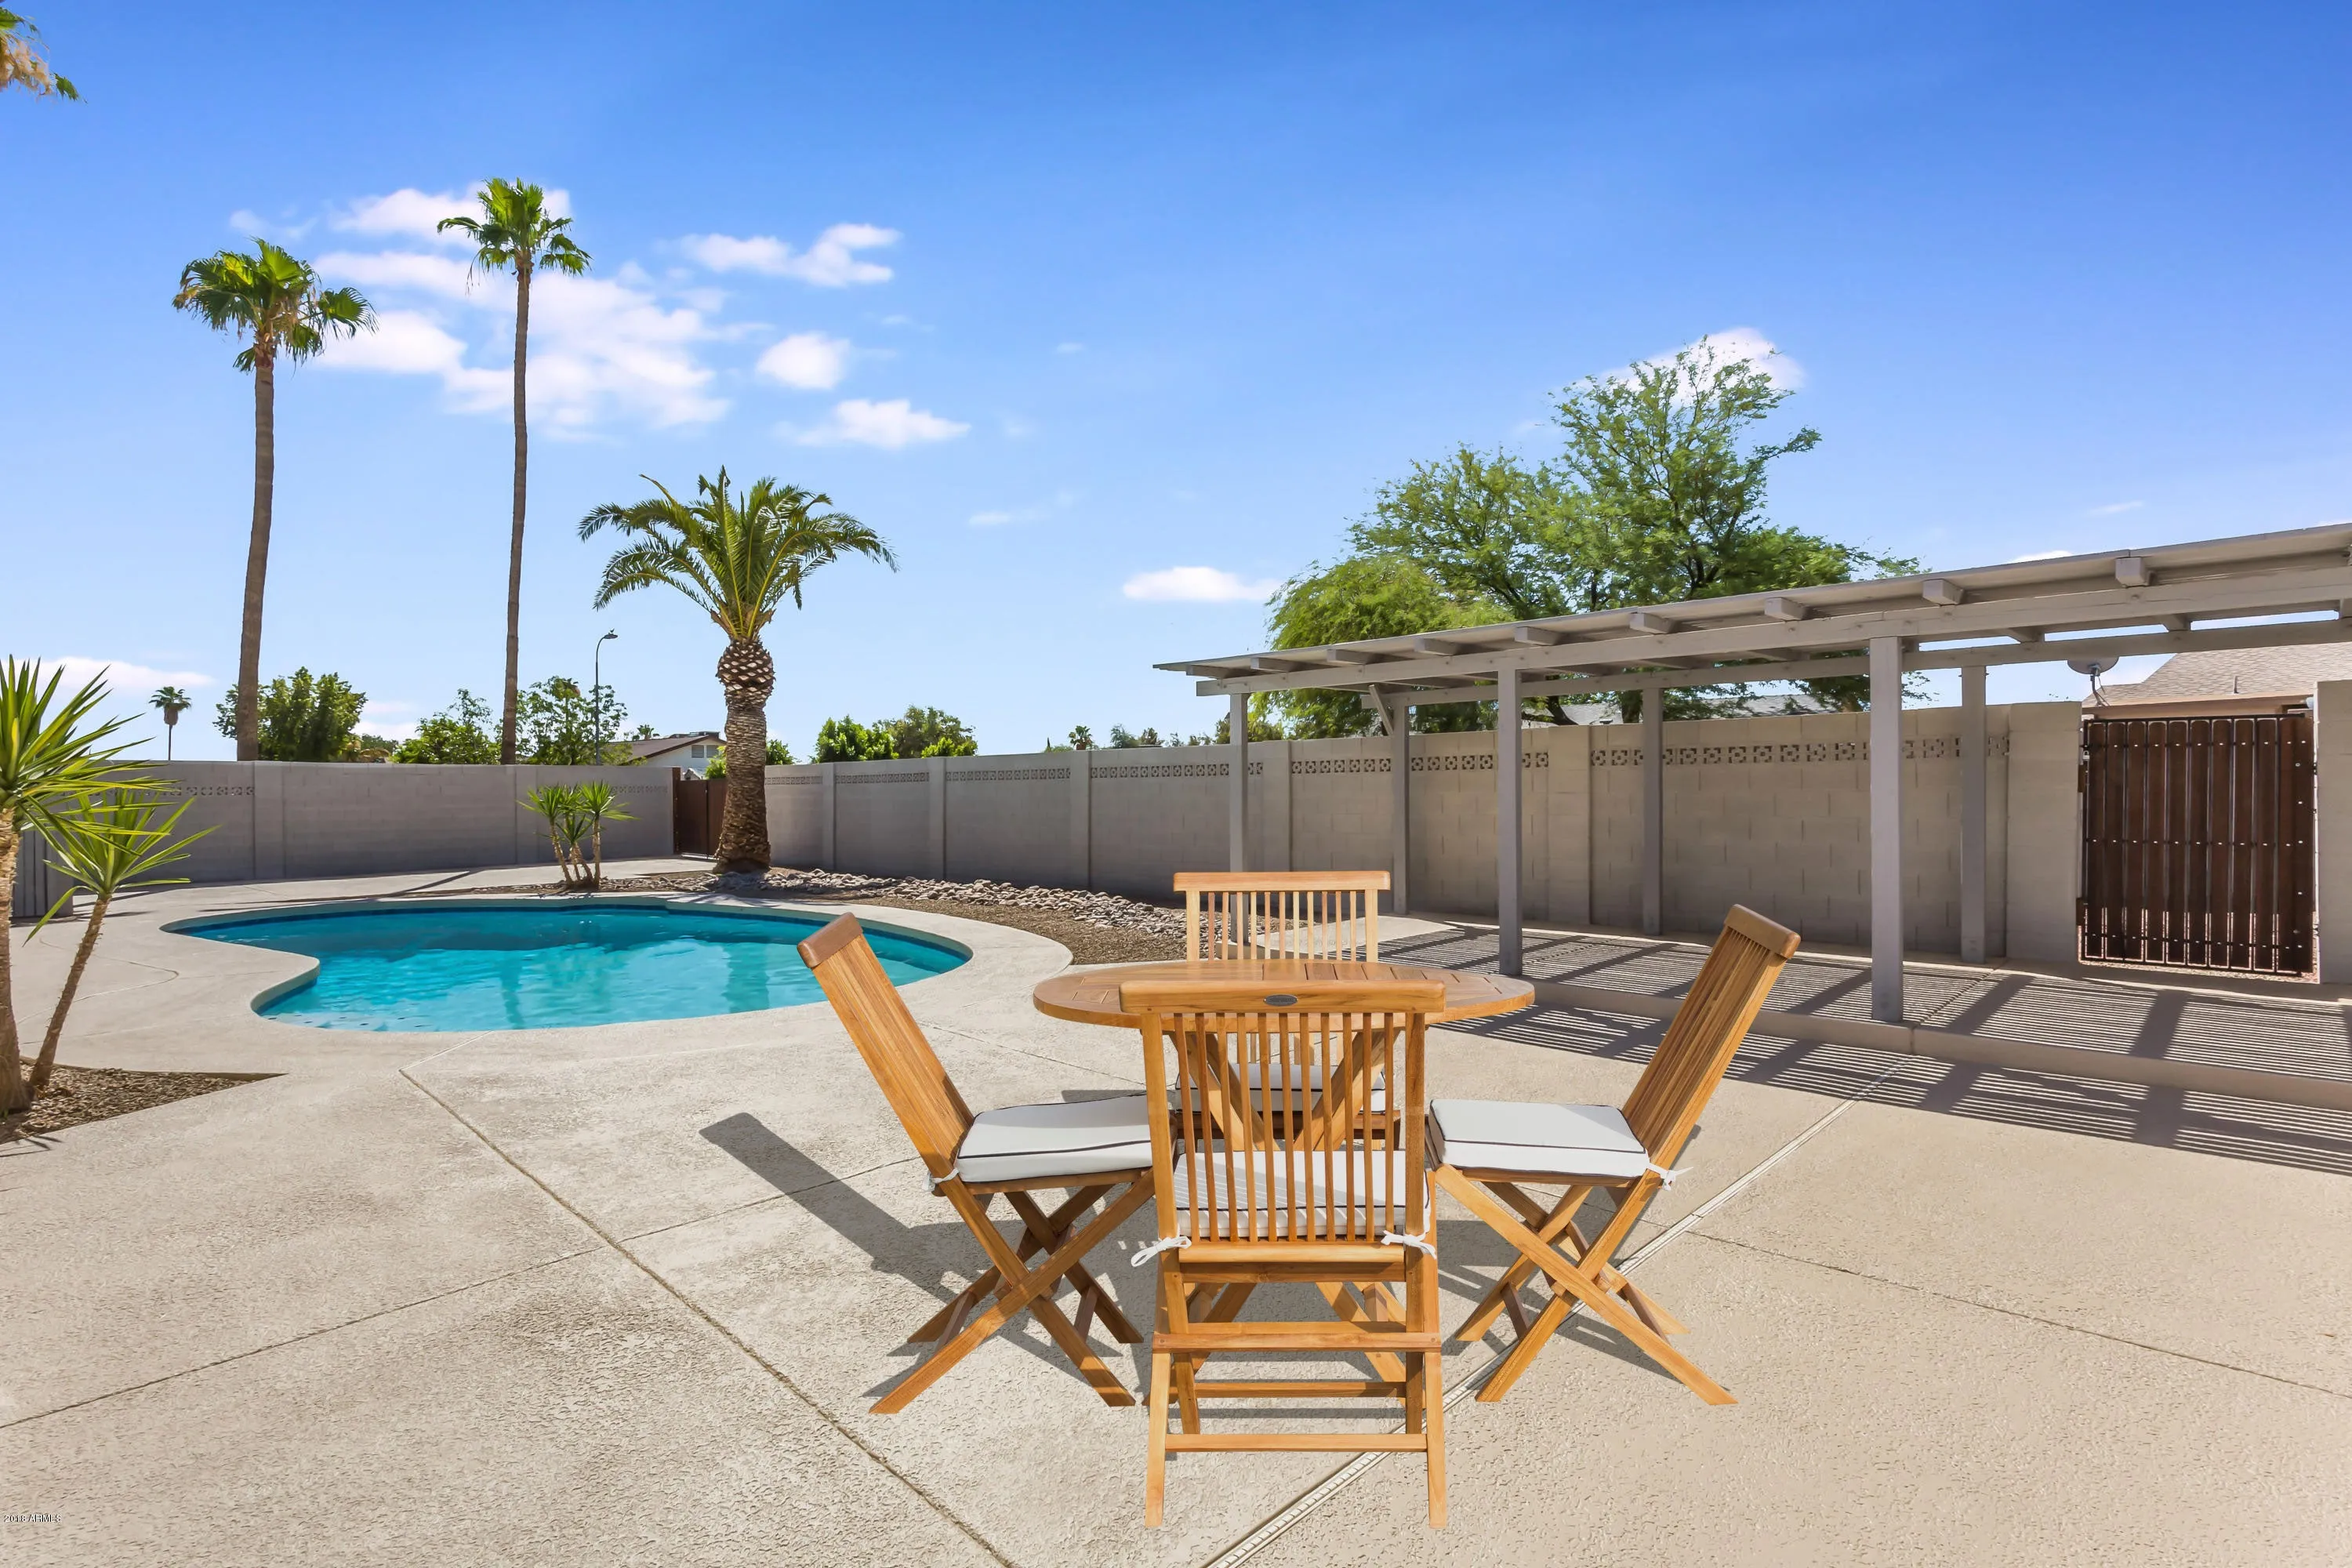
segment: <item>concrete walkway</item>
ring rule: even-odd
[[[2148,1134],[2150,1107],[2100,1118],[2053,1084],[1803,1041],[1754,1040],[1636,1245],[1643,1282],[1695,1327],[1685,1347],[1743,1401],[1711,1410],[1579,1319],[1504,1403],[1452,1409],[1453,1527],[1425,1530],[1417,1466],[1300,1455],[1192,1458],[1172,1470],[1167,1528],[1142,1530],[1143,1413],[1103,1407],[1036,1334],[1001,1336],[898,1417],[866,1408],[909,1363],[898,1340],[969,1278],[974,1258],[827,1010],[815,1006],[692,1021],[467,1036],[360,1036],[264,1021],[247,1004],[299,962],[156,930],[184,914],[416,886],[416,878],[174,890],[129,905],[111,922],[64,1055],[78,1065],[277,1071],[272,1079],[0,1149],[0,1208],[11,1244],[0,1309],[15,1333],[0,1380],[0,1555],[12,1563],[1256,1563],[1844,1561],[2328,1563],[2352,1557],[2351,1138],[2305,1123],[2298,1157]],[[1030,934],[890,909],[877,919],[956,935],[975,960],[905,993],[970,1100],[986,1105],[1129,1089],[1140,1078],[1133,1037],[1038,1016],[1027,991],[1067,955]],[[1617,1101],[1657,1035],[1654,1020],[1549,1009],[1433,1040],[1431,1082],[1444,1094]],[[1440,1214],[1452,1320],[1500,1266],[1502,1248],[1460,1214]],[[54,927],[21,953],[24,1016],[40,1016],[74,931]],[[1147,1321],[1148,1270],[1101,1267],[1130,1313]],[[1465,1393],[1500,1339],[1449,1357]]]

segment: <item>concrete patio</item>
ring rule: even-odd
[[[1141,1529],[1144,1414],[1095,1400],[1039,1334],[1001,1336],[898,1417],[866,1408],[909,1363],[900,1337],[969,1278],[975,1256],[825,1008],[672,1022],[467,1036],[352,1035],[263,1021],[247,1003],[300,961],[159,931],[183,915],[443,883],[424,876],[184,889],[128,902],[111,919],[63,1055],[77,1065],[278,1072],[278,1078],[0,1148],[10,1260],[0,1300],[16,1336],[0,1387],[5,1557],[21,1563],[1331,1563],[1814,1561],[2338,1563],[2352,1555],[2352,1116],[2014,1074],[1803,1039],[1752,1038],[1633,1253],[1643,1283],[1694,1326],[1684,1347],[1742,1400],[1711,1410],[1580,1318],[1499,1405],[1467,1398],[1496,1342],[1449,1357],[1452,1527],[1426,1530],[1417,1466],[1297,1454],[1179,1461],[1162,1531]],[[1067,954],[1026,932],[887,909],[878,921],[954,934],[975,960],[905,994],[976,1106],[1129,1089],[1141,1077],[1133,1036],[1042,1018],[1027,995]],[[1433,1038],[1430,1081],[1441,1094],[1616,1101],[1660,1028],[1646,1016],[1548,1007]],[[1440,1245],[1454,1321],[1501,1265],[1503,1247],[1455,1211],[1441,1215]],[[43,1016],[72,932],[54,928],[20,951],[21,1016]],[[1101,1258],[1103,1280],[1146,1322],[1149,1274]],[[1420,937],[1423,962],[1478,963],[1475,931]],[[2289,1026],[2251,1002],[2231,1026],[2251,1040]],[[1644,962],[1670,989],[1674,951],[1654,943]],[[1097,1340],[1133,1387],[1142,1359]]]

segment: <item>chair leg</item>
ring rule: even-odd
[[[1155,1352],[1152,1357],[1145,1513],[1146,1527],[1158,1527],[1161,1523],[1164,1501],[1168,1424],[1168,1408],[1171,1373],[1171,1355]]]
[[[1039,1226],[1033,1215],[1024,1214],[1024,1231],[1015,1254],[1024,1263],[1034,1252],[1049,1251],[1066,1237],[1069,1227],[1084,1211],[1115,1188],[1110,1185],[1099,1185],[1078,1190]],[[976,1303],[993,1293],[1001,1276],[992,1266],[907,1338],[909,1344],[932,1342],[953,1334],[951,1321],[960,1321]],[[1073,1280],[1074,1287],[1083,1291],[1086,1285]]]
[[[1025,1308],[1072,1359],[1106,1405],[1130,1405],[1134,1399],[1075,1331],[1047,1294],[1068,1270],[1154,1195],[1149,1183],[1135,1183],[1034,1271],[1023,1271],[1013,1248],[987,1219],[984,1205],[960,1183],[950,1181],[941,1186],[1003,1278],[994,1303],[913,1369],[898,1385],[872,1407],[875,1414],[896,1414]]]
[[[1497,1368],[1498,1377],[1508,1368],[1514,1381],[1567,1314],[1566,1296],[1572,1296],[1709,1405],[1736,1404],[1732,1395],[1679,1352],[1612,1293],[1569,1262],[1478,1185],[1448,1168],[1436,1172],[1437,1181],[1545,1273],[1560,1291],[1537,1321],[1536,1329]],[[1482,1389],[1479,1398],[1490,1402],[1486,1390]]]
[[[1454,1340],[1468,1343],[1484,1336],[1498,1312],[1508,1310],[1517,1292],[1539,1270],[1523,1257],[1513,1259],[1496,1283],[1454,1333]],[[1565,1233],[1576,1237],[1580,1257],[1584,1249],[1572,1220],[1594,1188],[1589,1185],[1570,1187],[1538,1224],[1524,1206],[1520,1211],[1542,1239],[1550,1243]],[[1510,1314],[1522,1333],[1526,1332],[1519,1312]],[[1509,1190],[1512,1200],[1523,1198],[1515,1188]],[[1525,1200],[1533,1208],[1532,1200]]]
[[[1447,1523],[1446,1480],[1444,1426],[1444,1389],[1443,1380],[1443,1358],[1439,1352],[1424,1352],[1416,1358],[1424,1363],[1423,1378],[1427,1390],[1423,1430],[1425,1435],[1428,1497],[1428,1523],[1434,1528],[1442,1528]]]
[[[1097,1298],[1097,1316],[1113,1337],[1122,1343],[1138,1344],[1143,1338],[1082,1261],[1063,1277],[1073,1288],[1082,1293],[1092,1289]],[[1041,1249],[1059,1241],[1066,1233],[1069,1225],[1060,1212],[1047,1217],[1031,1195],[1024,1193],[1007,1193],[1007,1198],[1033,1236],[1042,1235]]]

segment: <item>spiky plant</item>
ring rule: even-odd
[[[807,574],[846,555],[861,555],[896,568],[896,556],[874,529],[831,509],[831,499],[763,477],[736,493],[723,467],[715,479],[699,476],[696,500],[685,502],[646,475],[660,494],[630,505],[608,504],[592,510],[579,527],[583,541],[608,526],[622,531],[626,542],[605,564],[594,603],[600,609],[624,593],[656,584],[671,586],[701,609],[729,639],[715,669],[724,695],[726,755],[758,760],[767,753],[766,702],[774,686],[774,664],[760,635],[787,599],[799,608]],[[757,767],[748,764],[730,784],[714,860],[721,871],[764,871],[771,863],[765,798]]]
[[[136,789],[82,797],[72,811],[58,815],[53,846],[58,857],[48,863],[76,887],[89,893],[94,900],[28,1081],[29,1093],[36,1097],[47,1087],[65,1022],[113,900],[127,890],[185,883],[189,879],[152,874],[187,857],[189,845],[212,828],[176,837],[178,822],[192,802],[184,800],[162,818],[163,803]]]
[[[513,464],[504,685],[499,761],[511,766],[517,760],[520,597],[526,510],[528,441],[526,384],[531,279],[536,269],[545,267],[575,276],[586,272],[593,258],[567,235],[571,218],[550,214],[543,188],[528,183],[492,178],[477,194],[482,216],[454,216],[439,221],[437,231],[460,230],[476,243],[475,266],[485,270],[512,270],[516,279],[516,320],[512,370]]]
[[[122,759],[129,743],[111,741],[128,720],[94,721],[108,691],[101,675],[60,702],[57,699],[61,672],[52,671],[44,682],[38,665],[9,658],[0,661],[0,909],[12,907],[19,847],[26,829],[40,829],[46,837],[62,837],[58,819],[77,802],[93,793],[133,782],[140,776],[136,765]],[[0,937],[0,1115],[20,1110],[29,1103],[13,1006],[12,943]]]
[[[275,373],[278,362],[299,363],[319,353],[331,338],[374,328],[374,317],[368,301],[352,289],[324,289],[311,266],[268,241],[257,237],[253,253],[225,250],[185,266],[173,306],[196,314],[211,327],[249,341],[234,363],[255,377],[255,482],[241,627],[236,730],[237,761],[258,761],[258,671],[264,593],[273,511]]]

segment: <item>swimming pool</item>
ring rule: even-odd
[[[583,900],[560,902],[356,904],[175,921],[166,931],[310,956],[319,961],[314,974],[263,992],[254,1005],[264,1016],[317,1027],[382,1032],[510,1030],[705,1016],[794,1005],[822,1000],[822,991],[794,948],[827,917],[644,900]],[[868,926],[868,940],[893,984],[905,984],[951,970],[969,960],[969,951],[945,940]]]

